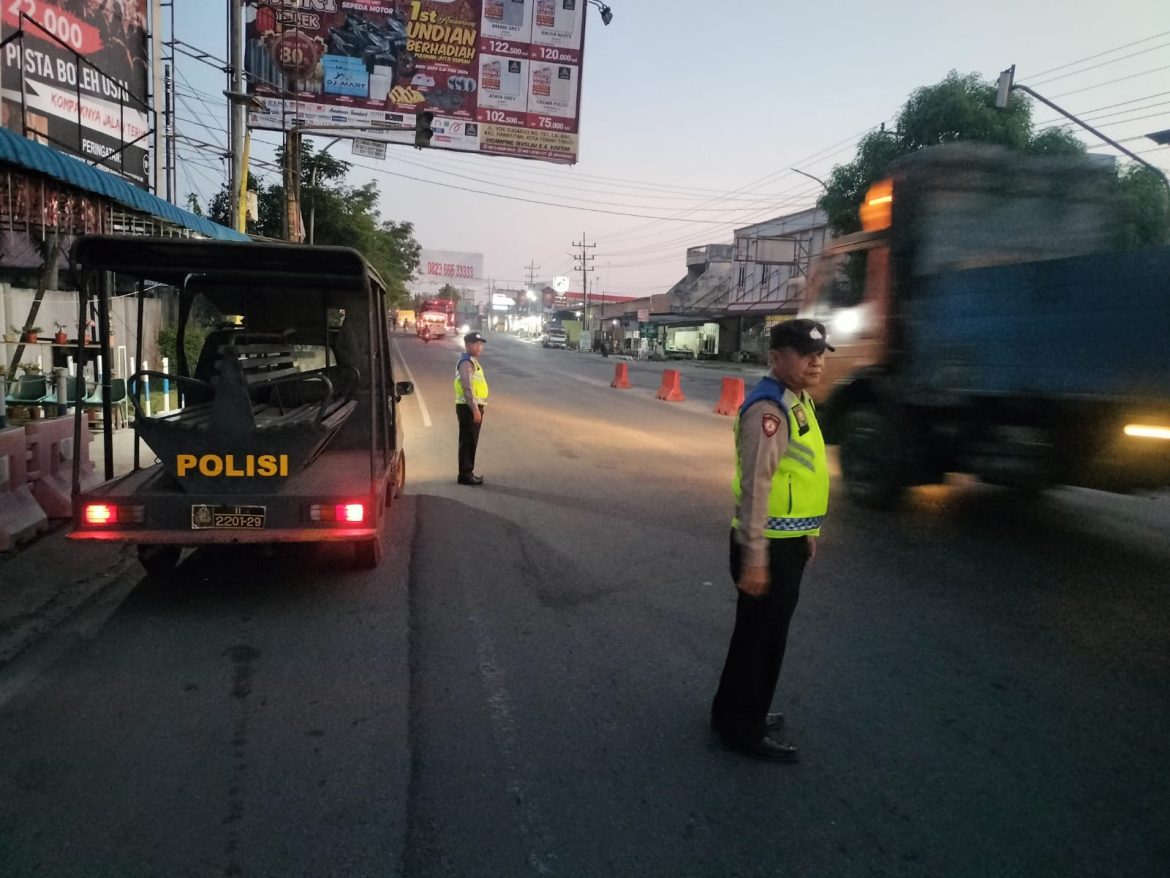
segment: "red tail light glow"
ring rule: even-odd
[[[105,504],[87,504],[84,510],[84,519],[87,524],[94,525],[103,525],[117,523],[116,507]]]
[[[364,523],[366,519],[365,511],[366,507],[364,503],[349,503],[347,504],[314,504],[308,507],[308,516],[310,521],[355,524]]]

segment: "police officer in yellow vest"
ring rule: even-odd
[[[736,620],[721,680],[711,708],[711,724],[727,748],[758,758],[784,762],[796,762],[798,749],[768,736],[782,726],[783,714],[769,712],[785,651],[789,625],[798,600],[800,584],[806,563],[816,555],[816,541],[828,507],[829,483],[824,442],[811,400],[804,391],[821,382],[825,349],[831,350],[823,325],[812,320],[794,319],[773,327],[770,339],[769,374],[747,395],[734,424],[737,464],[733,489],[736,505],[731,534],[730,569],[738,591]]]
[[[458,362],[454,384],[456,411],[459,427],[458,460],[458,483],[465,485],[481,485],[484,478],[474,473],[476,452],[485,406],[490,393],[483,369],[478,360],[486,340],[479,332],[470,332],[464,336],[465,352]]]

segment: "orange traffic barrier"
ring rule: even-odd
[[[723,377],[720,397],[714,409],[715,413],[723,415],[735,415],[743,403],[745,396],[745,386],[742,378]]]
[[[18,544],[30,539],[47,526],[47,517],[34,498],[27,482],[27,455],[25,430],[19,426],[0,430],[0,551],[8,551]]]
[[[685,397],[682,392],[680,384],[681,380],[679,370],[667,369],[663,373],[659,390],[656,394],[656,398],[667,401],[685,401]]]
[[[30,462],[28,476],[34,497],[49,518],[70,518],[72,514],[72,474],[74,453],[81,457],[81,489],[88,491],[100,484],[102,479],[97,476],[94,465],[89,458],[89,447],[92,437],[88,429],[83,429],[81,448],[74,449],[74,419],[71,415],[31,422],[24,427]]]
[[[628,371],[628,364],[624,362],[620,362],[615,365],[615,374],[610,386],[613,388],[627,389],[631,387]]]

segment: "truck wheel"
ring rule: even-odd
[[[149,575],[157,578],[161,578],[173,572],[181,557],[182,547],[173,545],[138,545],[137,549],[139,562]]]
[[[904,462],[901,456],[899,431],[895,419],[882,408],[875,405],[866,405],[853,410],[846,415],[841,434],[840,463],[850,498],[859,505],[875,509],[890,508],[900,500],[906,486],[902,473]]]
[[[380,563],[382,556],[382,545],[380,536],[360,542],[354,544],[354,558],[357,568],[365,570],[375,569]]]

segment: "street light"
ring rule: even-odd
[[[310,211],[310,217],[308,241],[309,245],[313,245],[315,238],[315,210],[318,192],[317,187],[317,176],[319,168],[319,162],[314,160],[310,182],[310,186],[313,192],[313,199]],[[317,154],[316,158],[319,160],[321,155],[327,153],[330,148],[345,137],[336,137],[324,146]]]
[[[1138,163],[1157,174],[1163,184],[1170,190],[1170,179],[1162,170],[1103,133],[1044,97],[1028,86],[1014,81],[1015,65],[1001,71],[998,81],[995,105],[997,109],[1005,109],[1009,106],[1012,91],[1021,91],[1070,120]],[[1152,139],[1154,135],[1146,135]],[[1164,132],[1156,132],[1160,135]]]
[[[588,0],[588,3],[598,8],[604,25],[608,26],[611,22],[613,18],[613,13],[611,8],[601,0]]]
[[[806,172],[800,170],[796,168],[791,168],[792,171],[796,173],[809,178],[820,184],[826,191],[828,188],[826,183],[818,177]]]

